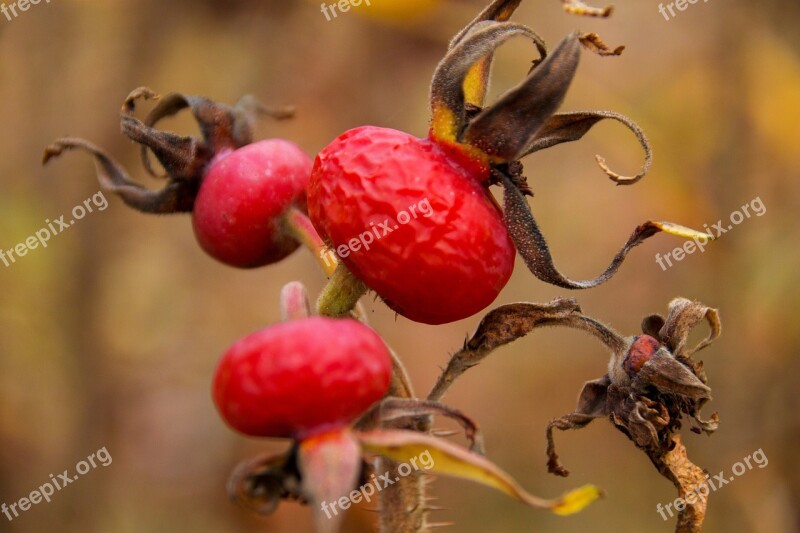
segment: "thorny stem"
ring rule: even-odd
[[[426,518],[426,480],[417,471],[406,477],[397,475],[398,463],[385,458],[380,458],[375,465],[379,473],[390,472],[393,479],[400,477],[400,481],[384,489],[380,495],[380,531],[387,533],[425,533],[428,529]],[[390,349],[393,365],[392,378],[388,395],[399,398],[414,399],[414,392],[405,367],[395,352]],[[415,417],[405,417],[388,424],[393,428],[427,432],[430,425],[429,420],[422,421]]]
[[[425,533],[430,530],[427,521],[426,492],[426,485],[429,480],[425,479],[421,473],[416,471],[405,477],[399,475],[397,471],[399,464],[387,458],[379,458],[376,463],[376,470],[379,474],[390,473],[390,479],[400,479],[380,493],[380,531],[384,533]],[[414,395],[405,369],[401,361],[392,350],[393,366],[391,396],[411,399]],[[429,417],[422,421],[417,417],[405,417],[386,424],[389,428],[429,432]]]
[[[479,325],[475,335],[465,343],[464,347],[452,356],[427,397],[429,401],[439,402],[458,378],[469,369],[479,364],[496,349],[525,335],[539,327],[547,325],[562,325],[584,330],[596,336],[608,345],[614,341],[614,334],[603,325],[582,315],[573,315],[581,311],[576,302],[570,299],[557,299],[547,304],[512,304],[500,307],[487,314]]]
[[[378,472],[389,472],[392,479],[401,478],[398,482],[383,490],[380,494],[380,531],[387,533],[426,533],[431,530],[427,520],[426,489],[427,481],[420,472],[416,471],[405,477],[401,477],[397,472],[398,464],[388,459],[382,458],[377,461]]]

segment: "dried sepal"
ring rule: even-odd
[[[206,98],[175,93],[162,98],[154,91],[146,87],[138,87],[127,96],[121,108],[120,123],[122,133],[141,145],[141,158],[147,172],[154,176],[169,178],[165,186],[157,191],[153,191],[132,180],[121,166],[91,142],[76,138],[58,139],[45,150],[44,163],[60,155],[64,150],[80,149],[96,157],[98,181],[103,188],[120,196],[127,205],[141,212],[157,214],[191,212],[207,166],[219,152],[236,149],[252,141],[252,125],[255,115],[260,112],[279,118],[291,116],[291,109],[271,110],[261,105],[252,97],[245,97],[234,107],[214,102]],[[182,136],[158,130],[153,127],[159,120],[190,107],[201,131],[203,137]],[[138,100],[160,100],[144,122],[134,116]],[[159,176],[154,170],[148,156],[148,150],[152,151],[166,172],[166,176]]]
[[[525,197],[507,176],[502,176],[502,182],[504,189],[504,216],[510,237],[529,269],[538,279],[563,288],[574,289],[586,289],[595,287],[609,280],[617,272],[629,252],[647,239],[661,232],[687,238],[708,239],[707,235],[674,223],[664,222],[648,221],[637,227],[606,269],[598,276],[592,279],[583,281],[575,281],[563,275],[555,266],[546,241],[538,226]]]
[[[631,384],[633,389],[644,394],[649,387],[654,387],[662,393],[679,395],[694,400],[711,400],[711,389],[701,381],[691,369],[679,361],[663,347],[648,361],[643,365]]]
[[[66,150],[79,150],[87,152],[95,158],[97,177],[102,188],[117,195],[129,206],[144,213],[161,214],[188,212],[192,210],[197,192],[197,188],[199,184],[185,181],[176,181],[168,183],[165,187],[157,191],[150,190],[131,179],[123,167],[101,149],[89,141],[77,138],[62,138],[55,141],[45,149],[43,160],[44,165],[52,159],[61,156]]]
[[[691,360],[691,353],[707,346],[719,336],[721,328],[717,311],[702,304],[679,297],[670,303],[668,318],[651,314],[642,321],[643,336],[627,338],[622,349],[613,349],[608,374],[599,379],[585,383],[575,411],[551,421],[546,430],[548,471],[561,476],[569,475],[556,454],[553,429],[566,430],[583,428],[596,418],[606,417],[647,455],[662,475],[673,481],[682,498],[705,480],[701,469],[689,461],[678,434],[684,417],[696,423],[690,430],[710,434],[718,428],[719,418],[715,412],[708,421],[700,418],[699,411],[711,398],[711,391],[701,365]],[[698,531],[705,514],[705,500],[696,505],[688,505],[678,516],[678,531]],[[686,349],[686,340],[692,328],[706,320],[711,328],[710,336],[693,349]]]
[[[652,165],[653,156],[652,147],[644,132],[634,121],[623,115],[612,111],[580,111],[576,112],[559,113],[552,116],[539,131],[525,150],[524,156],[562,143],[580,140],[595,124],[605,119],[615,120],[626,126],[637,138],[645,152],[645,159],[640,172],[631,177],[622,176],[610,170],[602,156],[596,156],[599,165],[612,181],[621,185],[629,185],[637,182],[648,173]]]
[[[359,434],[359,439],[364,450],[389,458],[396,462],[410,463],[426,453],[430,458],[428,471],[469,480],[495,489],[531,507],[548,510],[560,515],[566,515],[578,512],[601,496],[602,492],[595,486],[587,485],[564,495],[560,498],[549,500],[534,496],[528,493],[510,476],[486,458],[444,440],[412,431],[394,430],[381,430],[372,432]]]
[[[580,0],[562,0],[564,10],[569,13],[582,16],[601,17],[609,17],[613,12],[613,6],[609,5],[599,8],[591,6]]]
[[[155,175],[147,153],[149,148],[165,169],[170,180],[196,180],[214,155],[225,149],[232,150],[252,142],[251,118],[224,104],[218,103],[204,97],[172,93],[162,97],[147,87],[140,87],[130,93],[123,104],[121,112],[121,127],[124,134],[141,145],[141,159],[148,173]],[[153,128],[162,119],[174,115],[187,107],[191,111],[201,131],[202,139],[186,136],[180,136]],[[137,100],[160,100],[143,123],[134,116]]]
[[[569,471],[560,463],[558,454],[556,453],[553,435],[553,429],[558,429],[563,431],[571,429],[581,429],[600,416],[589,415],[576,412],[551,420],[546,428],[547,448],[546,452],[548,459],[547,466],[548,472],[563,477],[569,476]]]
[[[659,332],[659,338],[677,358],[689,358],[695,353],[705,348],[715,341],[721,333],[721,324],[717,310],[693,301],[683,298],[678,298],[669,303],[669,312],[664,324]],[[687,348],[686,342],[692,329],[703,321],[707,321],[710,328],[709,336],[693,348]]]
[[[289,451],[275,455],[267,455],[246,461],[238,465],[229,479],[227,486],[228,493],[231,500],[244,508],[261,515],[272,514],[282,499],[305,501],[301,489],[300,475],[296,465],[296,447],[292,447]]]
[[[477,16],[452,38],[447,49],[451,50],[462,41],[467,34],[477,25],[482,22],[491,21],[503,22],[509,20],[523,0],[495,0],[489,5]]]
[[[442,416],[458,423],[463,429],[464,435],[468,442],[470,451],[483,455],[485,454],[482,434],[476,422],[461,411],[437,402],[416,399],[400,398],[386,398],[379,405],[379,418],[382,423],[387,423],[406,418],[431,418],[435,416]]]
[[[137,130],[146,132],[142,140],[133,139],[143,143],[140,155],[143,165],[149,174],[158,176],[153,169],[148,154],[148,148],[152,149],[161,162],[165,156],[157,154],[160,147],[151,140],[166,135],[176,139],[180,137],[153,129],[159,121],[172,116],[185,109],[190,109],[201,130],[203,137],[203,148],[213,154],[227,148],[234,149],[251,143],[253,139],[253,129],[256,118],[259,114],[266,115],[279,120],[287,119],[294,116],[294,108],[290,106],[282,108],[271,108],[264,105],[251,95],[245,95],[232,107],[214,102],[204,97],[184,95],[180,93],[170,93],[163,98],[149,88],[141,87],[130,94],[123,105],[123,132],[130,137]],[[138,124],[133,115],[135,104],[138,99],[151,100],[158,100],[158,104],[152,109],[143,122]],[[168,164],[174,173],[174,154],[171,159],[167,158]],[[186,161],[193,160],[184,156]]]
[[[555,50],[533,69],[526,80],[500,97],[498,101],[478,114],[470,121],[459,140],[474,147],[494,158],[504,161],[514,161],[520,159],[536,134],[561,105],[577,69],[580,55],[580,45],[575,33],[564,39]]]
[[[515,36],[525,36],[535,43],[541,56],[545,55],[544,43],[534,32],[525,26],[508,22],[481,21],[471,27],[464,37],[450,50],[436,68],[431,85],[431,135],[438,140],[454,142],[458,140],[468,121],[467,106],[468,99],[465,93],[465,84],[475,65],[495,51],[498,47]],[[476,101],[479,91],[471,89],[470,100]]]
[[[588,33],[582,34],[579,37],[581,44],[588,50],[602,57],[611,56],[620,56],[626,47],[624,45],[620,45],[612,49],[612,48],[607,45],[597,33],[592,32]]]
[[[665,325],[665,321],[664,317],[658,314],[654,314],[646,317],[642,320],[641,327],[643,333],[650,336],[657,338],[659,337],[661,328]]]
[[[491,53],[476,62],[470,69],[464,80],[463,86],[465,105],[479,108],[483,106],[488,89],[493,57]],[[477,24],[487,21],[507,21],[520,4],[522,0],[495,0],[451,40],[449,49],[454,48]]]

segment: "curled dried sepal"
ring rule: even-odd
[[[238,465],[229,479],[227,487],[228,493],[232,501],[253,512],[263,515],[272,514],[282,499],[305,501],[301,491],[300,476],[296,464],[296,448],[294,447],[287,452],[275,455],[269,455],[246,461]]]
[[[620,56],[626,47],[624,45],[620,45],[612,49],[612,48],[607,45],[597,33],[591,32],[590,33],[580,34],[579,39],[582,45],[589,50],[601,56]]]
[[[291,116],[291,110],[270,110],[262,106],[252,97],[245,97],[234,107],[214,102],[206,98],[175,93],[165,96],[143,123],[134,116],[137,100],[156,100],[162,98],[148,87],[139,87],[126,97],[121,109],[120,122],[122,133],[143,146],[141,156],[146,170],[152,175],[156,176],[147,154],[147,149],[151,150],[166,171],[167,184],[159,191],[152,191],[131,179],[122,167],[91,142],[76,138],[59,139],[45,150],[44,163],[68,149],[79,149],[90,153],[96,158],[98,179],[105,189],[120,196],[127,205],[141,212],[159,214],[188,212],[192,211],[205,170],[214,157],[221,152],[238,148],[252,142],[252,123],[257,112],[264,112],[278,118]],[[186,108],[190,108],[202,132],[202,139],[156,130],[153,126],[161,119]]]
[[[721,325],[718,310],[684,298],[675,298],[669,305],[669,313],[657,336],[670,350],[678,358],[690,358],[695,353],[705,348],[714,342],[721,333]],[[703,321],[707,321],[710,328],[709,336],[691,349],[686,346],[686,342],[692,329]]]
[[[431,135],[440,141],[457,142],[468,122],[467,103],[474,105],[480,99],[480,94],[486,92],[483,84],[488,83],[488,78],[479,78],[478,84],[465,90],[465,84],[471,76],[476,76],[473,68],[482,60],[490,56],[498,47],[515,36],[525,36],[535,43],[541,56],[545,56],[545,47],[541,38],[526,26],[505,22],[481,21],[471,27],[467,33],[446,55],[437,67],[433,77],[431,88]]]
[[[561,105],[577,69],[580,55],[580,45],[576,34],[572,34],[564,39],[550,55],[535,67],[524,82],[506,93],[495,103],[475,116],[466,127],[459,141],[479,149],[490,156],[501,161],[514,161],[523,156],[526,149],[538,132]]]
[[[488,90],[490,76],[493,59],[493,54],[491,53],[474,63],[465,77],[463,84],[464,99],[467,106],[482,107]],[[482,12],[452,39],[449,46],[449,50],[453,49],[479,23],[487,21],[507,21],[520,4],[522,0],[495,0]]]
[[[601,156],[596,156],[599,165],[612,181],[621,185],[629,185],[637,182],[649,172],[653,160],[652,148],[643,130],[633,121],[624,115],[611,111],[577,111],[579,112],[560,113],[553,115],[537,133],[525,150],[524,156],[562,143],[580,140],[595,124],[605,119],[617,120],[633,132],[643,148],[645,153],[645,161],[639,173],[632,177],[624,177],[610,170]]]
[[[298,448],[297,462],[301,476],[303,493],[312,505],[317,533],[336,533],[344,515],[336,513],[331,516],[330,510],[326,510],[326,505],[337,501],[351,492],[356,486],[362,470],[361,449],[355,435],[348,430],[339,430],[310,438],[301,442]]]
[[[566,515],[578,512],[603,495],[602,491],[595,486],[587,485],[566,494],[559,498],[550,500],[537,497],[526,492],[515,480],[486,458],[441,439],[415,432],[399,430],[380,430],[360,434],[359,439],[364,450],[389,458],[397,462],[410,463],[426,453],[430,460],[423,467],[430,472],[470,480],[495,489],[531,507],[549,510],[560,515]]]
[[[669,222],[648,221],[637,227],[603,273],[593,279],[582,281],[574,281],[563,275],[555,266],[546,241],[543,236],[524,196],[508,176],[503,176],[505,210],[504,217],[511,238],[529,269],[538,279],[563,288],[574,289],[585,289],[597,286],[609,280],[619,269],[628,253],[635,247],[654,235],[662,232],[690,239],[711,239],[706,234]]]
[[[593,7],[580,0],[562,0],[564,10],[569,13],[582,16],[603,17],[609,17],[613,12],[613,5],[608,5],[601,8]]]
[[[460,411],[438,402],[403,398],[387,398],[379,404],[379,418],[382,423],[389,423],[402,419],[409,419],[427,418],[439,415],[452,420],[458,423],[464,429],[464,435],[468,441],[470,451],[483,455],[485,454],[482,434],[476,422]]]
[[[192,210],[199,183],[194,183],[186,181],[172,181],[159,191],[153,191],[130,179],[123,167],[98,147],[90,142],[79,138],[63,138],[57,140],[45,149],[43,160],[44,165],[52,159],[61,156],[65,150],[81,150],[90,153],[95,159],[98,180],[102,188],[118,195],[129,206],[141,212],[157,214],[188,212]]]
[[[451,50],[463,40],[464,38],[474,27],[482,22],[491,21],[503,22],[509,20],[513,13],[520,6],[522,0],[495,0],[489,5],[483,11],[468,24],[451,39],[448,49]]]
[[[294,117],[294,108],[290,106],[282,108],[270,108],[262,104],[253,95],[245,95],[232,107],[212,101],[204,97],[171,93],[163,97],[146,87],[140,87],[130,93],[122,107],[122,121],[123,133],[142,144],[140,155],[145,168],[152,176],[157,176],[148,157],[148,147],[154,152],[162,163],[166,162],[170,176],[176,178],[179,171],[175,163],[182,160],[184,165],[194,165],[203,163],[190,153],[176,151],[172,153],[165,152],[161,143],[168,141],[185,143],[189,140],[202,144],[204,150],[212,154],[218,153],[225,148],[236,149],[252,142],[254,122],[259,113],[280,120]],[[155,125],[162,119],[173,116],[184,109],[190,109],[201,130],[203,141],[189,137],[181,137],[154,129]],[[159,101],[142,123],[133,117],[135,102],[140,99]]]

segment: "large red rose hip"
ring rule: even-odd
[[[376,127],[361,127],[345,133],[320,152],[315,161],[308,190],[309,215],[320,235],[331,243],[346,266],[400,314],[418,322],[441,324],[468,317],[490,305],[508,280],[513,270],[515,250],[502,219],[501,212],[482,184],[488,178],[489,166],[469,158],[458,146],[450,150],[428,139],[420,139],[399,131]]]
[[[384,396],[388,390],[392,367],[391,357],[385,344],[372,329],[355,320],[314,317],[281,323],[252,334],[235,343],[223,356],[216,369],[213,385],[213,399],[224,420],[234,429],[250,436],[304,439],[312,435],[348,425]]]

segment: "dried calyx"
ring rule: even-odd
[[[555,451],[553,430],[581,429],[597,418],[607,418],[645,452],[661,474],[672,482],[682,498],[706,478],[703,470],[691,463],[678,434],[682,419],[690,419],[692,432],[712,434],[720,422],[716,412],[707,420],[701,419],[699,411],[712,398],[702,363],[693,359],[693,354],[713,343],[722,331],[717,310],[683,298],[677,298],[670,303],[668,316],[650,315],[642,323],[643,335],[625,338],[600,322],[584,314],[574,299],[557,299],[547,304],[518,303],[501,306],[485,316],[474,334],[450,360],[428,397],[432,401],[439,401],[459,376],[481,362],[495,350],[543,326],[564,326],[585,331],[597,338],[612,352],[607,375],[585,384],[574,412],[551,421],[547,428],[548,470],[565,477],[569,473],[561,464]],[[698,500],[681,511],[678,517],[678,531],[698,531],[705,514],[705,500]],[[705,320],[711,328],[707,339],[692,347],[686,343],[691,330]]]
[[[245,96],[233,107],[215,102],[204,97],[171,93],[162,98],[150,89],[142,87],[131,92],[123,104],[120,117],[121,130],[128,137],[141,145],[141,160],[147,172],[154,177],[167,178],[167,183],[161,190],[153,191],[131,179],[123,167],[96,145],[83,139],[69,137],[56,140],[45,151],[44,162],[59,156],[66,150],[83,150],[93,155],[96,160],[99,181],[104,188],[119,195],[126,204],[140,212],[161,214],[191,212],[206,169],[216,156],[251,143],[253,123],[257,114],[265,114],[278,119],[290,118],[293,114],[292,108],[271,109],[264,106],[251,96]],[[155,129],[155,125],[163,119],[174,115],[184,109],[190,109],[200,129],[202,137],[182,136]],[[134,116],[137,100],[161,100],[143,121]],[[166,176],[159,175],[154,171],[147,150],[154,154],[166,172]]]
[[[527,26],[507,22],[521,0],[496,0],[451,40],[449,51],[436,70],[431,87],[431,138],[444,145],[456,146],[471,157],[491,167],[490,180],[485,185],[499,184],[504,187],[505,221],[510,236],[531,272],[545,282],[569,289],[586,289],[602,284],[614,275],[631,249],[657,233],[664,232],[685,238],[708,238],[705,234],[668,222],[648,221],[638,226],[606,269],[598,277],[583,281],[575,281],[562,274],[555,266],[546,241],[524,196],[532,194],[522,171],[519,159],[536,152],[563,143],[580,140],[595,124],[607,119],[619,122],[631,130],[644,149],[645,160],[641,170],[633,176],[624,176],[610,169],[601,155],[596,157],[599,166],[611,180],[619,185],[634,184],[648,173],[652,163],[652,149],[642,129],[629,118],[613,111],[586,111],[557,113],[576,71],[582,47],[602,56],[619,55],[625,47],[610,48],[596,33],[570,34],[549,55],[543,40]],[[498,47],[517,35],[533,41],[539,55],[526,79],[489,106],[485,103],[493,56]],[[609,16],[611,8],[593,8],[581,2],[564,1],[566,11],[582,15]]]
[[[551,422],[548,428],[548,441],[549,471],[559,475],[568,475],[567,470],[559,463],[552,437],[552,429],[577,429],[583,427],[596,418],[608,418],[638,446],[654,458],[673,450],[673,436],[681,427],[681,419],[686,416],[693,422],[692,431],[712,433],[718,428],[718,417],[715,412],[709,420],[703,420],[698,413],[703,405],[711,400],[711,392],[701,363],[692,359],[693,354],[711,344],[720,334],[721,328],[717,312],[699,303],[680,298],[671,302],[667,319],[655,314],[645,318],[642,325],[643,335],[625,339],[599,323],[593,325],[599,337],[613,351],[607,374],[601,378],[586,383],[580,395],[576,411]],[[711,329],[709,337],[695,347],[687,347],[686,340],[691,329],[703,320],[707,321]]]

